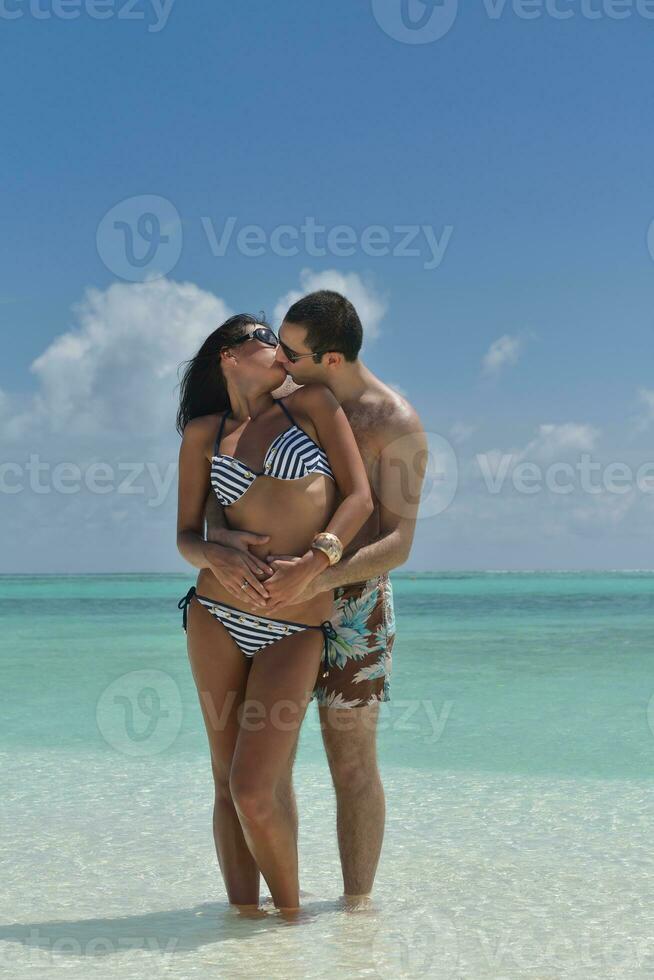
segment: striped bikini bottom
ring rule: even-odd
[[[311,629],[322,631],[324,639],[323,658],[323,677],[327,676],[329,668],[329,642],[338,636],[329,619],[317,626],[272,619],[246,612],[224,603],[198,594],[195,587],[191,587],[186,595],[179,602],[177,607],[183,611],[183,629],[187,631],[187,612],[189,604],[194,596],[216,619],[222,623],[245,656],[252,657],[258,652],[288,635]]]

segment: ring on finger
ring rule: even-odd
[[[248,586],[249,584],[247,580],[245,578],[241,586],[241,590],[245,590]]]

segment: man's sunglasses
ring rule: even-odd
[[[285,356],[291,363],[295,363],[300,359],[307,357],[318,357],[327,352],[328,351],[316,351],[308,353],[300,353],[296,352],[287,346],[283,341],[279,340],[278,342]]]

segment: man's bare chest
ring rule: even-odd
[[[382,440],[375,424],[375,420],[370,418],[368,413],[354,411],[348,412],[346,408],[346,413],[364,463],[369,480],[374,488],[378,475]]]

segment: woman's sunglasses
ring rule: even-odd
[[[276,347],[280,344],[277,336],[271,328],[264,326],[260,326],[253,329],[251,333],[246,334],[227,345],[224,349],[228,349],[234,347],[252,339],[257,340],[269,347]]]

